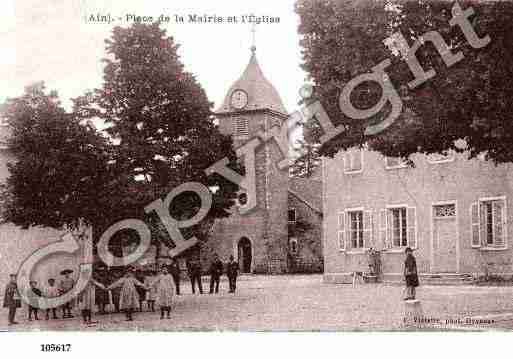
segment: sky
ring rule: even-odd
[[[163,14],[170,16],[170,21],[164,26],[181,46],[179,53],[187,70],[194,73],[215,107],[221,102],[232,83],[241,75],[249,60],[252,41],[251,24],[240,23],[243,15],[268,16],[281,19],[279,23],[262,23],[256,26],[255,39],[258,60],[265,75],[276,87],[288,111],[292,113],[297,107],[298,91],[307,76],[300,68],[301,58],[297,28],[299,19],[294,11],[294,0],[250,0],[228,1],[189,0],[185,1],[153,0],[2,0],[2,13],[0,17],[0,96],[0,103],[7,98],[21,95],[25,86],[36,81],[45,81],[47,88],[57,90],[64,106],[70,109],[70,99],[82,95],[86,90],[100,87],[102,83],[103,65],[101,60],[105,55],[105,39],[109,37],[114,25],[129,26],[132,22],[126,19],[127,15],[158,17]],[[237,16],[238,24],[218,23],[187,23],[188,14],[226,17]],[[98,14],[109,15],[116,20],[111,24],[86,21],[90,16]],[[183,16],[186,23],[176,23],[175,15]]]

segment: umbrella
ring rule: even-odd
[[[66,269],[60,272],[61,275],[65,275],[68,274],[73,273],[73,270],[69,269]]]

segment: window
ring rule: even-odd
[[[351,248],[363,248],[363,211],[352,211],[348,212],[349,220],[349,236],[351,243]]]
[[[402,248],[408,246],[414,248],[416,247],[416,210],[414,207],[400,206],[393,206],[381,211],[380,220],[380,237],[383,242],[385,242],[385,248]]]
[[[348,151],[344,153],[344,172],[347,173],[357,173],[363,171],[363,151],[359,150],[348,150]]]
[[[456,208],[455,204],[444,204],[442,205],[435,205],[433,208],[433,214],[435,218],[452,218],[456,216]]]
[[[452,153],[446,154],[448,153],[442,154],[438,153],[435,153],[428,155],[428,162],[431,163],[439,163],[450,162],[454,160],[455,158],[454,154]]]
[[[392,228],[391,232],[392,236],[392,245],[395,247],[407,247],[407,227],[406,208],[395,208],[390,210],[392,219],[391,224]]]
[[[339,228],[338,232],[339,248],[340,250],[351,249],[362,249],[371,247],[372,233],[372,216],[371,211],[365,211],[362,209],[350,209],[343,212],[339,213]]]
[[[386,157],[386,168],[389,169],[403,168],[407,167],[406,161],[399,157]]]
[[[293,208],[288,210],[288,222],[291,223],[296,223],[296,210]]]
[[[505,248],[506,244],[505,240],[506,236],[506,205],[505,198],[501,197],[497,198],[483,199],[471,205],[471,233],[472,231],[471,239],[473,247],[498,248]]]
[[[235,137],[241,139],[248,138],[249,136],[249,124],[248,119],[244,118],[236,118],[234,119],[235,129]]]

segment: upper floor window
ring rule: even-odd
[[[234,133],[236,138],[241,139],[245,139],[249,137],[249,123],[247,118],[244,118],[238,117],[234,119]]]
[[[506,201],[504,197],[496,198],[484,199],[472,204],[471,209],[472,233],[472,247],[487,247],[504,248],[506,245],[505,239],[506,223],[507,216],[506,211]]]
[[[293,208],[288,210],[288,222],[291,223],[296,223],[296,210]]]
[[[454,161],[455,157],[453,153],[446,153],[440,154],[442,153],[433,153],[429,155],[428,156],[428,162],[431,163],[441,163]]]
[[[344,172],[347,173],[357,173],[363,171],[363,151],[359,149],[355,150],[349,150],[344,153]]]
[[[385,158],[386,164],[386,168],[388,169],[403,168],[407,167],[406,161],[403,159],[399,157],[387,157]]]

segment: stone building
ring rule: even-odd
[[[413,247],[421,279],[442,278],[460,280],[473,276],[492,274],[508,277],[513,274],[512,261],[513,252],[509,245],[509,236],[512,232],[513,213],[509,210],[513,196],[513,168],[510,164],[496,165],[481,158],[468,159],[466,154],[454,154],[430,156],[416,155],[412,157],[416,167],[410,167],[396,158],[386,158],[375,152],[356,150],[338,153],[333,159],[323,159],[323,180],[325,280],[331,282],[349,281],[353,271],[368,271],[368,258],[366,251],[370,248],[379,249],[385,281],[402,279],[405,247]]]
[[[278,273],[291,272],[291,262],[308,264],[303,268],[313,268],[318,271],[322,268],[321,237],[319,233],[310,229],[301,232],[301,236],[293,236],[289,241],[289,228],[294,227],[295,223],[289,223],[289,202],[294,203],[292,208],[306,220],[311,217],[318,221],[312,227],[320,228],[320,190],[317,194],[319,200],[313,205],[289,191],[290,182],[287,168],[279,169],[277,164],[285,158],[275,140],[261,143],[255,150],[256,194],[256,208],[248,213],[240,213],[246,199],[244,192],[240,194],[240,201],[233,209],[230,217],[216,221],[206,244],[200,250],[205,254],[217,253],[225,261],[232,254],[239,263],[242,273]],[[276,89],[264,76],[257,60],[255,48],[253,47],[249,63],[241,76],[229,89],[224,100],[215,113],[222,133],[233,135],[235,149],[256,137],[258,130],[268,131],[272,126],[281,125],[288,119],[288,114]],[[308,234],[317,236],[313,239],[314,245],[305,245],[302,241]]]

